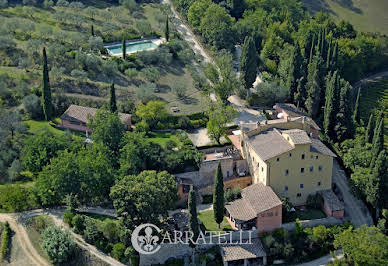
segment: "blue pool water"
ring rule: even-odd
[[[131,43],[126,43],[126,53],[136,52],[139,51],[146,50],[151,48],[155,48],[159,45],[156,44],[151,41],[143,41],[139,42]],[[111,53],[115,55],[122,54],[122,44],[116,44],[118,45],[114,45],[106,47]]]

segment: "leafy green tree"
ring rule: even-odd
[[[42,118],[43,114],[43,112],[41,102],[39,97],[34,94],[30,94],[23,98],[23,105],[27,113],[29,114],[30,118],[39,120],[40,119]]]
[[[40,172],[36,181],[36,185],[38,193],[43,205],[52,205],[60,203],[64,200],[65,196],[71,193],[78,194],[80,191],[81,185],[81,181],[79,177],[79,173],[77,165],[77,158],[75,154],[66,150],[65,150],[56,157],[52,159],[49,165],[45,166],[41,172]]]
[[[218,49],[226,48],[227,49],[232,47],[234,38],[233,25],[235,21],[227,12],[225,8],[219,6],[213,3],[209,6],[201,20],[201,23],[199,29],[206,42],[214,46]]]
[[[110,96],[109,107],[111,112],[114,113],[118,110],[117,109],[116,96],[114,83],[112,83],[110,87]]]
[[[209,116],[209,120],[206,125],[209,137],[213,140],[220,144],[220,138],[226,134],[226,127],[227,123],[232,122],[235,117],[237,116],[237,112],[234,110],[232,106],[225,106],[220,103],[219,103],[212,105],[207,114]]]
[[[32,172],[37,173],[42,170],[42,168],[50,162],[50,160],[56,157],[60,151],[70,147],[70,144],[66,138],[61,136],[58,136],[46,129],[33,136],[28,137],[25,142],[24,146],[21,153],[22,157],[21,158],[23,163],[26,168]]]
[[[89,122],[89,126],[93,131],[92,135],[92,139],[97,143],[101,143],[107,147],[111,151],[113,156],[118,157],[118,154],[121,147],[121,141],[125,131],[124,126],[121,121],[117,113],[113,113],[99,110],[94,117],[91,118]]]
[[[66,210],[72,213],[75,213],[78,206],[78,201],[77,196],[76,196],[72,194],[69,194],[65,196],[65,198]]]
[[[352,118],[353,113],[351,92],[352,88],[350,84],[346,80],[341,79],[340,84],[341,88],[340,95],[339,105],[337,117],[337,122],[335,127],[335,131],[337,136],[337,139],[340,143],[346,139],[353,138],[354,134],[354,122]]]
[[[113,205],[115,208],[118,216],[123,223],[128,229],[132,229],[137,226],[143,223],[154,223],[158,224],[160,217],[167,217],[167,211],[172,209],[177,199],[177,188],[175,180],[173,176],[164,171],[158,173],[155,171],[142,171],[138,176],[131,175],[124,177],[113,186],[111,190],[110,197],[113,201]]]
[[[150,101],[145,105],[141,104],[137,106],[136,115],[140,118],[146,121],[150,126],[152,128],[156,126],[157,122],[164,120],[168,115],[166,110],[165,103],[161,101]]]
[[[306,102],[305,104],[309,114],[311,117],[316,118],[320,110],[321,92],[320,68],[322,61],[321,57],[320,57],[318,51],[308,66],[308,73],[306,86],[307,96]]]
[[[7,212],[18,212],[27,210],[39,207],[38,200],[32,192],[32,189],[26,188],[25,186],[17,184],[13,184],[11,185],[5,185],[0,187],[0,209],[1,209]]]
[[[51,91],[49,77],[48,63],[47,62],[46,48],[44,46],[43,51],[43,85],[42,96],[43,100],[42,102],[43,106],[43,110],[45,118],[47,121],[51,120],[54,114],[52,102]]]
[[[242,48],[242,51],[240,59],[240,76],[244,85],[246,89],[250,89],[255,81],[256,80],[258,64],[259,60],[258,56],[258,52],[256,49],[255,43],[252,37],[249,36],[245,38]]]
[[[43,231],[43,240],[41,245],[43,249],[49,257],[51,263],[55,264],[59,264],[64,263],[69,261],[73,254],[75,249],[75,244],[73,240],[68,233],[60,228],[54,226],[50,226]]]
[[[124,61],[126,58],[126,41],[124,38],[122,41],[122,57]]]
[[[245,9],[245,1],[243,0],[228,0],[226,1],[227,7],[231,15],[232,16],[237,19],[242,17],[242,15]]]
[[[231,54],[227,52],[221,52],[216,59],[217,66],[219,67],[219,75],[217,74],[218,78],[213,85],[214,90],[219,97],[222,101],[226,101],[229,96],[232,95],[234,90],[240,85],[238,81],[234,70],[232,67],[233,58]]]
[[[187,17],[190,24],[195,30],[199,30],[200,24],[201,24],[201,20],[203,17],[207,9],[212,3],[210,0],[197,0],[191,5],[188,11],[188,15]]]
[[[360,97],[361,89],[358,89],[358,91],[356,101],[354,107],[353,116],[353,120],[355,124],[359,124],[360,122],[360,112],[359,108],[360,102]]]
[[[336,120],[336,116],[338,112],[338,107],[339,101],[338,103],[339,91],[338,93],[339,79],[338,73],[336,70],[332,75],[330,72],[326,78],[326,95],[325,99],[326,99],[324,111],[324,129],[325,133],[331,140],[335,140],[336,136],[335,131]]]
[[[109,242],[114,243],[118,241],[119,239],[119,232],[120,228],[118,222],[110,219],[106,219],[105,221],[101,223],[99,227],[102,232],[104,236]]]
[[[114,258],[120,261],[123,261],[124,257],[125,258],[124,254],[126,249],[124,244],[120,242],[113,245],[113,248],[112,253]]]
[[[372,153],[371,168],[374,167],[374,164],[380,153],[384,148],[384,119],[381,119],[379,124],[378,127],[376,126],[377,130],[373,140]]]
[[[169,21],[168,16],[166,17],[165,32],[165,36],[167,43],[169,40],[170,36]]]
[[[365,132],[365,143],[372,143],[373,139],[374,122],[374,115],[372,111],[371,113],[368,122]]]
[[[78,214],[73,217],[72,222],[74,232],[78,234],[83,234],[85,227],[85,217],[82,215]]]
[[[223,175],[221,167],[221,163],[219,163],[217,169],[216,174],[214,180],[213,204],[214,217],[219,229],[224,218],[224,209],[225,205],[224,192],[224,184]]]
[[[353,261],[355,265],[388,265],[388,237],[381,233],[381,231],[375,227],[368,227],[365,225],[363,225],[355,230],[351,227],[339,234],[335,234],[334,247],[337,248],[342,248],[345,255]]]
[[[189,243],[192,248],[194,249],[195,247],[195,243],[199,235],[199,226],[197,214],[196,194],[194,189],[192,186],[189,193],[188,201],[189,219],[189,229],[193,234],[192,242]]]
[[[85,228],[83,233],[85,241],[88,243],[93,244],[97,243],[102,237],[102,233],[99,231],[95,220],[91,218],[87,217],[84,222]]]

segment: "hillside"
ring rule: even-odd
[[[321,11],[328,12],[332,15],[335,20],[344,20],[348,21],[355,26],[357,30],[368,32],[379,32],[384,34],[388,34],[388,0],[367,0],[369,1],[361,0],[302,0],[310,11],[315,12]]]

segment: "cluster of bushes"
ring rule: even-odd
[[[234,188],[230,189],[227,189],[224,194],[225,202],[230,202],[235,200],[241,198],[241,188],[239,185]],[[203,197],[202,204],[206,204],[213,203],[213,194],[209,194],[211,195],[203,195]]]
[[[1,244],[0,259],[4,260],[9,254],[10,245],[11,239],[11,234],[12,232],[9,225],[8,221],[6,221],[3,227],[1,239]]]
[[[42,237],[42,241],[41,246],[48,256],[51,263],[55,264],[53,265],[63,264],[70,261],[74,257],[76,245],[70,234],[63,229],[56,226],[50,226],[43,230]]]
[[[135,252],[129,245],[130,239],[123,240],[123,238],[128,237],[128,235],[122,233],[127,231],[121,226],[118,221],[106,218],[103,222],[82,214],[76,214],[75,212],[67,211],[64,214],[64,221],[72,228],[75,233],[82,235],[86,242],[95,246],[100,250],[107,254],[109,254],[116,259],[124,263],[130,261],[135,262],[138,258]]]
[[[186,115],[176,116],[168,116],[165,120],[160,123],[157,124],[155,129],[159,130],[170,129],[180,129],[185,130],[196,129],[201,127],[205,127],[207,122],[208,122],[208,116],[203,112],[199,112],[201,113],[197,113],[185,116]]]
[[[0,210],[7,212],[18,212],[33,209],[40,207],[40,203],[36,193],[33,187],[30,187],[18,184],[11,184],[7,185],[0,185]]]
[[[302,226],[298,220],[296,222],[296,227],[294,232],[289,232],[283,229],[277,229],[271,233],[266,233],[260,237],[266,251],[269,256],[270,262],[274,260],[281,259],[285,260],[289,264],[295,264],[315,259],[329,253],[329,251],[333,250],[334,236],[348,229],[351,225],[349,222],[342,225],[337,225],[329,227],[322,225],[312,228],[302,229]]]

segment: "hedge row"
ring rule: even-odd
[[[1,252],[0,256],[2,260],[6,259],[9,253],[9,250],[11,238],[11,230],[8,222],[7,221],[4,225],[2,236],[1,248]]]

